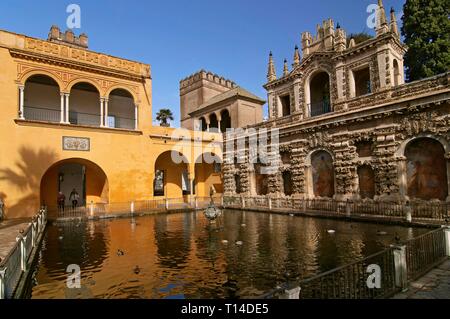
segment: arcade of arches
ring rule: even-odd
[[[334,155],[329,150],[319,149],[309,153],[305,158],[305,194],[298,192],[298,184],[294,183],[295,176],[300,176],[291,165],[291,157],[289,152],[284,151],[280,152],[280,161],[282,168],[278,170],[277,177],[272,179],[270,175],[261,174],[261,164],[251,164],[254,168],[249,170],[250,191],[241,188],[243,174],[234,174],[235,193],[248,194],[253,196],[274,195],[291,196],[304,195],[308,198],[342,198],[337,196],[337,173]],[[398,178],[405,181],[404,200],[439,200],[444,201],[449,198],[449,186],[448,173],[450,169],[450,162],[446,155],[445,147],[439,140],[429,137],[419,137],[408,142],[404,147],[399,149],[404,157],[405,165],[398,168]],[[354,169],[355,173],[354,192],[347,198],[376,200],[380,198],[381,192],[379,188],[380,181],[374,164],[355,163]],[[373,143],[368,140],[355,143],[357,155],[369,162],[373,157],[374,148]],[[278,181],[278,188],[274,191],[275,182],[270,184],[269,180]]]
[[[203,116],[199,119],[201,127],[198,129],[204,131],[210,131],[214,132],[225,133],[228,129],[232,128],[231,118],[228,110],[224,109],[218,113],[212,113],[208,116]]]
[[[154,196],[160,196],[167,197],[169,193],[177,199],[183,196],[194,195],[201,197],[208,197],[213,193],[223,193],[221,170],[221,159],[213,153],[204,153],[197,158],[194,164],[189,163],[186,157],[182,153],[171,151],[166,151],[157,157],[154,169],[155,174],[154,183]]]
[[[99,127],[119,128],[124,129],[133,130],[137,129],[137,107],[131,93],[124,89],[114,89],[105,97],[101,97],[97,87],[88,82],[79,82],[73,85],[68,93],[61,92],[59,85],[52,77],[42,74],[38,74],[32,76],[26,80],[24,87],[24,97],[23,104],[20,108],[24,110],[21,115],[24,119],[29,120]]]

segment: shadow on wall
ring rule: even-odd
[[[31,217],[36,213],[39,207],[40,197],[39,195],[41,179],[46,170],[56,161],[57,157],[55,152],[47,149],[35,150],[28,147],[21,147],[19,151],[20,159],[16,162],[14,167],[0,169],[0,181],[4,182],[8,189],[4,189],[0,193],[0,197],[5,201],[5,218],[11,218]],[[8,196],[8,190],[12,188],[15,194],[22,194],[17,196],[17,201],[11,205],[8,200],[15,200],[11,195]]]

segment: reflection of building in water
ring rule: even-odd
[[[269,121],[248,126],[248,129],[279,129],[279,148],[268,149],[269,161],[275,168],[274,172],[255,182],[254,165],[248,137],[246,137],[246,150],[237,154],[225,148],[225,155],[235,160],[224,164],[224,190],[226,194],[263,195],[260,187],[267,184],[267,194],[271,196],[294,196],[298,198],[372,199],[379,200],[435,199],[446,200],[449,195],[449,165],[450,141],[449,137],[450,108],[448,94],[450,90],[450,77],[449,73],[410,83],[405,83],[403,57],[407,49],[401,41],[395,15],[392,10],[389,20],[382,5],[380,11],[380,24],[374,37],[358,43],[348,37],[345,30],[330,19],[317,27],[316,35],[306,32],[301,35],[301,49],[295,48],[292,69],[285,63],[283,75],[277,76],[275,69],[275,57],[270,53],[266,85],[268,101]],[[234,148],[238,147],[238,138],[233,136]]]

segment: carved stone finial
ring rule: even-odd
[[[398,28],[396,16],[394,8],[392,6],[390,13],[390,31],[398,37],[400,37],[399,31]]]
[[[287,76],[289,74],[289,70],[287,60],[286,58],[284,61],[283,74],[283,76]]]
[[[386,14],[382,0],[378,0],[377,22],[376,32],[377,36],[383,35],[389,31],[389,29],[387,21]]]
[[[349,44],[349,48],[353,48],[356,44],[354,38],[351,38]]]
[[[269,82],[273,81],[277,79],[275,69],[273,58],[273,56],[272,52],[270,52],[269,57],[268,69],[267,78],[268,82]]]
[[[293,63],[293,67],[296,67],[300,65],[300,55],[298,46],[296,44],[295,49]]]

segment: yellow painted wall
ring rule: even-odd
[[[153,199],[153,183],[155,163],[159,155],[175,147],[179,141],[171,140],[174,129],[158,127],[152,127],[152,81],[150,77],[141,77],[140,82],[126,79],[119,75],[123,70],[111,70],[111,74],[104,74],[100,67],[92,66],[92,70],[81,70],[72,66],[70,60],[63,66],[57,66],[47,61],[39,62],[12,55],[11,49],[23,46],[24,37],[0,31],[0,120],[0,197],[5,201],[7,218],[31,216],[35,214],[40,205],[40,193],[42,177],[54,164],[64,160],[81,159],[91,162],[101,168],[107,178],[108,186],[101,196],[93,195],[87,199],[100,202],[106,199],[111,203]],[[31,74],[45,74],[51,76],[60,84],[61,91],[70,92],[70,87],[77,81],[88,81],[98,86],[101,97],[107,97],[109,92],[115,87],[131,88],[131,92],[135,97],[139,106],[139,131],[133,131],[103,128],[99,128],[26,121],[18,121],[19,95],[18,85]],[[204,151],[213,152],[221,157],[220,143],[210,146],[211,141],[219,142],[220,136],[215,134],[185,131],[180,134],[189,135],[189,140],[196,134],[201,134],[200,140],[185,147],[183,153],[190,160],[189,169],[191,176],[195,173],[193,161]],[[90,138],[90,152],[73,151],[64,151],[62,147],[62,136]],[[54,181],[48,185],[48,194],[55,194],[57,173],[49,171]],[[169,188],[167,197],[179,197],[179,192],[174,188]],[[50,203],[54,200],[53,195],[44,195]],[[62,45],[52,44],[51,53]],[[48,60],[55,58],[48,53]],[[88,179],[87,183],[99,183]],[[163,163],[170,167],[170,162]]]

